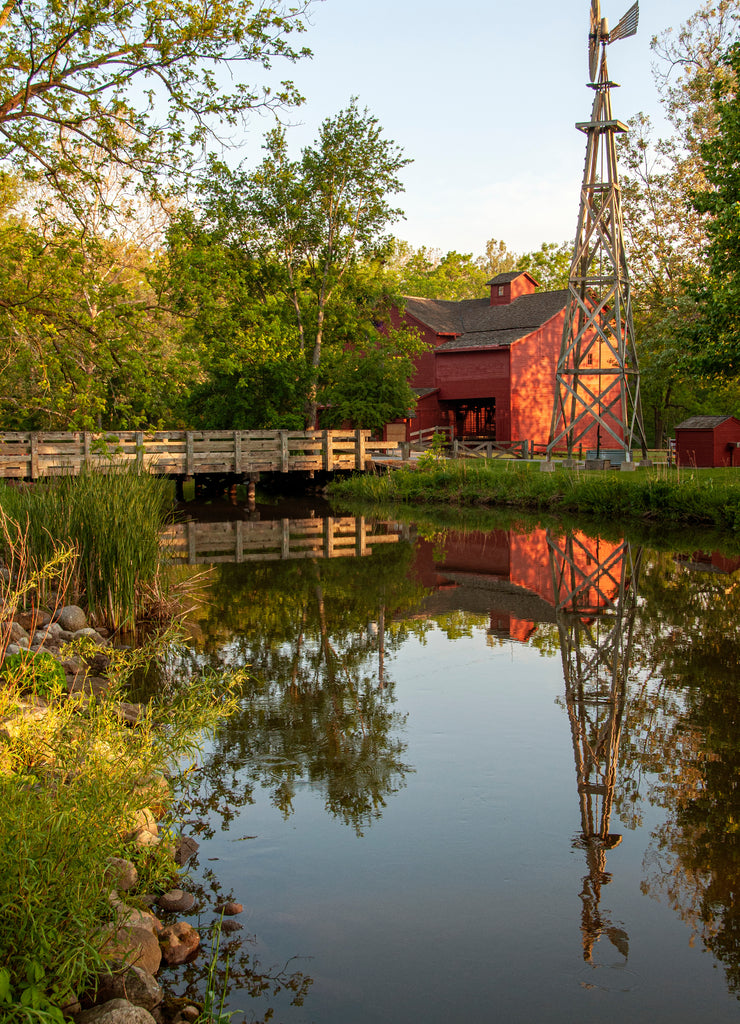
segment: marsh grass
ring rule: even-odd
[[[399,502],[415,505],[448,505],[464,507],[502,506],[530,512],[582,515],[627,521],[636,519],[667,523],[702,524],[732,531],[740,530],[740,477],[737,470],[677,470],[662,467],[624,472],[589,472],[558,469],[551,473],[541,473],[537,464],[500,463],[478,460],[449,462],[422,470],[398,469],[382,475],[357,475],[331,486],[332,497],[387,503]]]
[[[132,628],[136,621],[149,615],[165,598],[163,576],[160,571],[160,531],[169,508],[170,486],[165,478],[139,472],[133,467],[104,472],[85,470],[78,476],[62,476],[39,482],[31,488],[0,487],[0,505],[7,518],[19,524],[29,558],[35,565],[49,565],[59,550],[75,552],[75,570],[66,587],[68,598],[77,602],[83,594],[90,612],[97,622],[115,628]]]

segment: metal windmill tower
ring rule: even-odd
[[[639,15],[638,4],[634,4],[610,33],[607,20],[600,17],[599,0],[591,0],[589,59],[590,87],[595,91],[591,120],[575,126],[588,137],[577,230],[569,278],[568,297],[561,350],[557,366],[554,404],[547,458],[551,459],[554,451],[566,448],[569,459],[580,443],[596,449],[599,458],[601,448],[621,450],[629,463],[633,445],[640,445],[644,458],[648,458],[642,418],[629,279],[624,246],[621,200],[616,153],[616,135],[627,130],[626,126],[612,117],[611,88],[617,84],[609,81],[606,57],[607,45],[636,33]]]

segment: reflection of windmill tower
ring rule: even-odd
[[[606,19],[600,19],[599,0],[592,0],[589,42],[590,87],[595,90],[591,121],[575,126],[587,135],[586,156],[577,231],[570,273],[563,337],[556,373],[555,397],[547,455],[549,460],[554,450],[566,447],[569,458],[580,442],[595,446],[598,458],[602,447],[624,451],[624,460],[629,463],[633,444],[640,444],[644,459],[647,453],[642,417],[629,281],[625,254],[616,151],[616,134],[627,130],[625,125],[612,118],[611,89],[616,83],[609,82],[606,59],[606,44],[636,34],[639,12],[636,2],[610,33]]]
[[[623,956],[628,957],[628,936],[600,911],[601,888],[611,880],[606,868],[606,853],[621,842],[621,835],[609,832],[636,605],[636,589],[641,559],[641,548],[634,554],[628,541],[614,546],[578,535],[554,538],[548,531],[548,543],[564,672],[566,704],[572,733],[581,816],[581,832],[576,844],[585,850],[588,869],[581,892],[584,959],[591,964],[594,945],[604,933]]]

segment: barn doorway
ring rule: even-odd
[[[455,427],[455,436],[462,439],[496,440],[496,431],[495,398],[488,399],[459,401],[451,404],[451,413]]]

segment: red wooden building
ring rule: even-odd
[[[704,415],[690,417],[675,427],[676,457],[678,466],[715,467],[740,466],[740,421],[732,416],[714,416]]]
[[[489,281],[489,298],[455,301],[407,297],[403,315],[396,313],[396,324],[405,323],[414,327],[429,347],[416,361],[416,372],[410,383],[418,396],[415,415],[403,425],[389,425],[386,436],[395,440],[435,426],[452,426],[457,437],[493,439],[498,441],[527,440],[543,446],[549,441],[557,362],[561,346],[567,291],[538,292],[536,280],[525,271],[502,273]],[[590,385],[598,388],[596,378]]]

